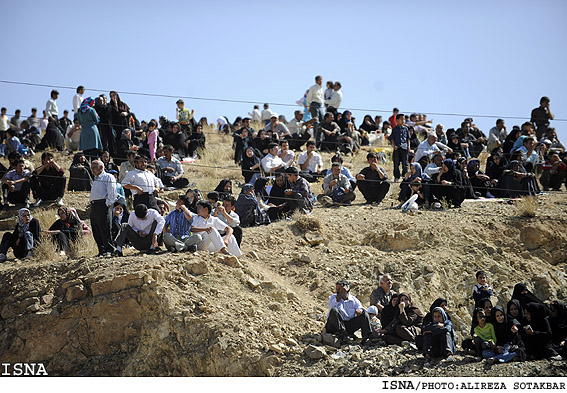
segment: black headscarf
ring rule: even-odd
[[[557,311],[557,315],[555,317],[551,316],[549,317],[549,321],[552,331],[554,341],[561,341],[567,339],[567,304],[559,301],[554,301],[551,305],[552,309]]]
[[[222,179],[219,184],[215,189],[214,191],[217,191],[222,199],[227,196],[232,194],[232,181],[229,179]],[[225,191],[225,187],[228,182],[231,186],[230,191]]]
[[[487,161],[486,173],[490,178],[491,179],[496,179],[498,180],[502,175],[505,165],[505,161],[504,157],[502,153],[492,153],[491,157],[497,156],[501,159],[499,164],[495,164],[493,160]]]
[[[517,333],[512,333],[511,329],[514,324],[518,325],[517,321],[508,318],[507,314],[501,306],[495,306],[492,310],[490,321],[493,325],[497,340],[495,345],[502,346],[507,343],[515,341]],[[503,323],[498,323],[495,315],[497,311],[501,312],[504,317]]]
[[[268,179],[264,177],[259,177],[256,181],[254,185],[255,194],[256,196],[260,196],[264,201],[268,199],[268,194],[265,187],[268,181]]]
[[[521,133],[521,129],[513,129],[508,135],[505,140],[503,146],[504,155],[505,154],[509,154],[511,151],[515,142],[518,138]]]
[[[423,322],[423,326],[424,326],[433,322],[432,315],[435,308],[439,307],[443,308],[441,306],[442,302],[447,304],[447,300],[443,298],[437,298],[432,304],[430,307],[429,311],[424,318]],[[451,317],[447,312],[446,314],[447,318],[451,321],[452,321]]]
[[[286,177],[281,173],[277,173],[275,178],[282,177],[284,181],[283,186],[279,187],[275,181],[269,193],[269,203],[276,205],[280,205],[286,202],[287,197],[285,194],[285,190],[290,188],[290,185]]]
[[[399,313],[399,307],[396,305],[395,307],[392,303],[394,299],[398,299],[399,295],[395,294],[387,305],[385,306],[380,314],[380,318],[383,328],[387,327],[396,317]]]
[[[544,304],[535,302],[531,302],[526,305],[526,310],[530,315],[530,319],[529,323],[534,331],[546,331],[549,325],[547,318],[548,314],[547,308]]]
[[[517,299],[525,310],[527,305],[527,304],[532,302],[537,303],[544,304],[543,300],[538,297],[527,289],[526,283],[519,283],[515,285],[512,296],[512,299]],[[527,291],[525,294],[521,293]]]
[[[517,320],[518,321],[522,324],[526,323],[525,322],[525,317],[523,308],[519,300],[517,299],[511,299],[507,304],[507,314],[508,318],[512,319],[512,318]],[[518,310],[518,316],[515,317],[511,315],[510,310],[510,308],[512,304],[514,304]]]
[[[361,125],[360,124],[360,129],[369,132],[378,130],[378,127],[375,122],[369,114],[365,115]],[[369,119],[368,123],[365,121]]]

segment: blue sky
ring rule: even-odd
[[[88,95],[99,95],[89,88],[185,96],[293,104],[313,82],[314,75],[321,74],[325,80],[340,80],[344,89],[343,110],[356,108],[384,110],[389,112],[353,111],[359,123],[365,113],[388,115],[395,105],[404,112],[451,113],[459,116],[429,115],[434,121],[457,128],[465,115],[493,115],[505,118],[509,128],[526,120],[542,95],[551,97],[551,108],[557,119],[567,119],[567,3],[561,0],[524,1],[367,1],[216,1],[212,2],[146,1],[126,2],[102,0],[97,2],[58,1],[54,3],[35,1],[5,1],[2,5],[3,21],[0,26],[4,49],[0,80],[67,86],[85,85]],[[18,107],[26,117],[33,106],[43,109],[51,88],[0,84],[0,105],[7,107],[10,114]],[[141,119],[156,118],[162,114],[174,119],[176,99],[122,94],[122,98]],[[195,109],[197,117],[206,116],[210,120],[224,114],[231,120],[250,111],[252,104],[186,100],[186,107]],[[70,108],[73,91],[60,89],[59,109]],[[475,121],[485,133],[494,125],[495,119],[475,117]],[[561,139],[567,143],[567,121],[553,121]],[[296,107],[271,106],[274,110],[290,119]]]

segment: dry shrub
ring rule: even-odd
[[[531,197],[522,197],[521,200],[515,203],[517,215],[521,217],[535,217],[538,205],[536,197]]]
[[[292,216],[294,223],[291,225],[298,230],[303,233],[310,231],[317,232],[321,232],[322,228],[321,222],[318,218],[311,215],[306,215],[301,213],[297,211]]]

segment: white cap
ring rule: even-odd
[[[378,314],[378,310],[376,306],[372,305],[373,306],[368,307],[367,312],[369,314]]]

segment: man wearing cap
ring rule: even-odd
[[[91,164],[91,169],[95,177],[91,188],[90,199],[90,216],[93,235],[98,248],[98,256],[109,256],[115,250],[112,245],[111,224],[111,217],[113,206],[117,199],[116,182],[114,175],[105,172],[103,162],[98,160],[93,160]]]
[[[271,131],[276,138],[280,140],[284,138],[290,138],[291,134],[287,127],[279,121],[278,114],[273,112],[270,118],[270,123],[267,124],[265,128],[266,132]]]
[[[177,104],[176,113],[176,118],[180,125],[180,129],[184,132],[186,136],[190,136],[191,134],[190,122],[194,114],[194,110],[190,110],[184,107],[184,102],[181,98],[175,103]]]
[[[158,180],[153,173],[147,170],[147,157],[137,155],[135,159],[136,165],[136,169],[127,173],[121,183],[125,189],[130,189],[134,198],[133,203],[134,207],[139,204],[145,204],[146,206],[159,211],[159,208],[154,193],[160,186]]]
[[[392,278],[389,274],[385,274],[381,276],[379,282],[379,286],[373,290],[370,296],[370,304],[377,307],[379,314],[385,306],[389,304],[393,296],[397,294],[392,290],[393,282]]]
[[[339,280],[336,284],[336,292],[329,297],[329,311],[325,328],[326,333],[337,334],[342,342],[347,342],[360,328],[362,331],[362,345],[367,343],[372,331],[368,314],[358,299],[350,294],[350,287],[348,281],[344,280]]]
[[[313,119],[318,119],[319,123],[323,121],[323,113],[322,108],[324,103],[324,99],[322,85],[322,76],[319,75],[315,77],[315,84],[309,88],[306,99],[307,105],[311,114]]]
[[[425,140],[419,144],[414,158],[415,162],[419,162],[423,169],[431,162],[434,155],[441,151],[445,153],[452,153],[452,149],[442,143],[437,141],[437,135],[433,132],[428,132],[426,140]]]
[[[291,213],[297,209],[303,213],[308,213],[312,211],[313,207],[313,196],[308,181],[299,175],[299,170],[295,167],[290,167],[285,170],[287,180],[290,184],[290,188],[285,190],[284,192],[287,199],[286,204],[289,208]]]

